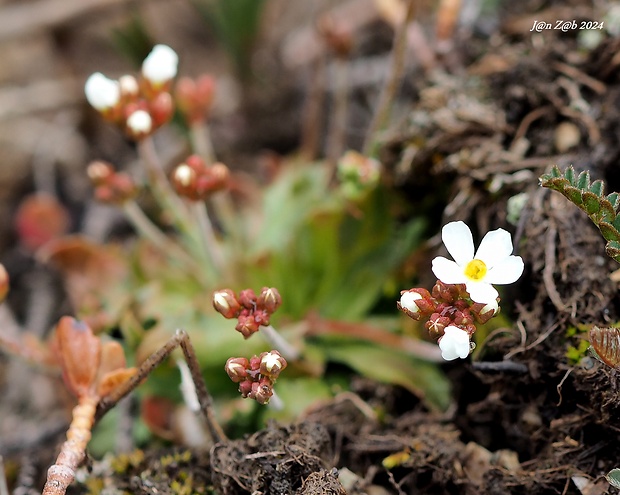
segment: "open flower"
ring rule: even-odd
[[[159,44],[155,46],[143,62],[142,67],[142,73],[144,77],[154,84],[163,84],[175,77],[177,73],[178,56],[174,50],[168,46]]]
[[[442,230],[442,239],[447,249],[454,261],[441,257],[435,258],[432,263],[433,272],[444,284],[465,284],[472,301],[487,304],[492,304],[498,296],[498,291],[490,284],[509,284],[515,282],[522,274],[524,267],[522,257],[511,255],[513,247],[510,233],[502,229],[497,229],[486,234],[475,254],[472,234],[468,226],[462,221],[446,224]]]
[[[89,76],[85,84],[85,93],[88,101],[96,110],[103,111],[112,108],[117,104],[120,98],[120,87],[118,82],[108,78],[99,72],[97,72]]]
[[[467,332],[455,326],[449,326],[444,329],[444,334],[439,341],[439,346],[444,360],[449,361],[456,359],[457,357],[463,359],[469,355],[470,349],[470,340]]]

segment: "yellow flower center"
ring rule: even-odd
[[[485,263],[478,259],[474,259],[468,263],[465,268],[464,273],[466,277],[473,281],[478,281],[482,280],[485,276],[487,272],[487,268]]]

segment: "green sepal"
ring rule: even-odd
[[[604,238],[608,241],[615,241],[620,242],[620,233],[612,224],[602,221],[597,224]]]
[[[601,208],[600,199],[598,195],[588,191],[584,191],[581,196],[583,202],[583,206],[588,215],[593,215],[599,212]]]
[[[562,192],[568,199],[576,205],[580,207],[583,205],[582,192],[578,189],[572,186],[566,186]]]
[[[579,174],[576,185],[579,189],[584,190],[582,191],[588,190],[590,183],[590,178],[589,173],[588,171],[584,171]]]
[[[601,180],[596,180],[590,185],[589,190],[592,194],[593,193],[599,197],[603,197],[604,193],[604,182]]]

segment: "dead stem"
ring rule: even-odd
[[[400,84],[404,67],[404,57],[407,46],[407,32],[408,26],[413,18],[415,12],[416,0],[408,0],[407,5],[406,14],[402,23],[396,31],[392,53],[392,62],[388,76],[383,86],[377,107],[367,133],[363,149],[365,155],[370,155],[374,154],[374,149],[377,143],[376,134],[382,130],[386,124],[390,114],[393,102]]]
[[[8,485],[7,484],[6,479],[6,475],[4,467],[3,457],[1,455],[0,457],[0,495],[9,495]]]
[[[323,118],[325,94],[323,87],[325,76],[325,57],[321,54],[312,65],[309,70],[311,71],[311,79],[308,94],[303,110],[302,136],[300,149],[303,156],[310,161],[315,160],[319,144]]]
[[[199,402],[209,430],[215,443],[228,439],[215,418],[213,403],[201,373],[199,364],[187,333],[179,328],[165,345],[151,355],[143,362],[134,376],[101,400],[97,406],[96,419],[98,420],[119,401],[131,392],[162,362],[178,347],[181,347],[189,368],[196,390]]]
[[[68,486],[72,483],[75,477],[75,471],[84,458],[86,446],[91,437],[91,431],[95,418],[95,414],[99,398],[95,396],[85,396],[80,398],[78,405],[73,410],[73,418],[67,433],[67,439],[63,444],[55,464],[48,469],[47,478],[42,495],[64,495]]]

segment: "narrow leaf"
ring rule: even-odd
[[[565,170],[564,175],[564,177],[568,180],[571,185],[576,183],[575,182],[574,169],[572,166],[570,166]]]
[[[607,199],[611,204],[615,212],[616,210],[617,212],[619,205],[620,207],[620,195],[616,192],[611,192],[607,197]]]

